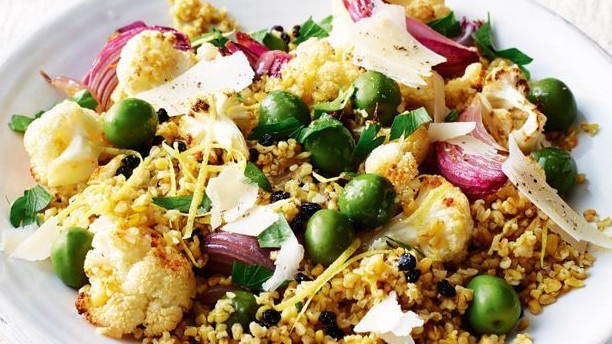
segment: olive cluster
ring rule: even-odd
[[[377,174],[362,174],[354,177],[346,184],[338,200],[339,210],[319,209],[315,212],[301,212],[292,227],[296,231],[304,231],[304,243],[306,251],[312,260],[325,266],[331,264],[355,239],[356,231],[373,229],[382,225],[391,219],[398,211],[398,202],[394,188],[389,180]],[[324,175],[338,175],[343,172],[354,170],[355,164],[353,153],[356,145],[354,136],[342,121],[333,116],[320,117],[313,120],[309,108],[299,96],[283,90],[276,90],[269,93],[262,101],[259,108],[259,126],[277,129],[260,136],[259,143],[263,145],[269,145],[275,140],[285,140],[293,134],[288,130],[278,129],[289,123],[296,123],[310,130],[306,136],[297,139],[310,154],[310,161],[315,168]],[[368,71],[360,76],[353,84],[354,91],[350,98],[352,108],[366,114],[368,119],[387,126],[392,123],[401,100],[400,88],[395,81],[378,72]]]

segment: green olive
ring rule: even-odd
[[[354,227],[347,217],[336,210],[322,209],[312,215],[307,224],[304,236],[304,241],[305,249],[309,257],[315,262],[325,266],[329,265],[341,255],[348,246],[353,242],[355,235]]]
[[[382,124],[386,126],[391,125],[397,112],[397,108],[401,101],[401,94],[399,86],[393,79],[389,78],[383,74],[375,71],[368,71],[360,76],[354,83],[355,91],[353,98],[353,103],[355,108],[365,110],[368,114],[368,119],[377,119]]]
[[[528,98],[547,118],[545,126],[545,130],[554,131],[566,131],[575,120],[577,116],[577,107],[575,98],[572,92],[564,82],[555,78],[545,78],[533,83],[530,88]]]
[[[312,165],[326,175],[335,176],[348,169],[352,166],[352,153],[355,148],[355,140],[347,128],[342,125],[338,120],[326,118],[313,121],[312,126],[316,126],[318,121],[335,121],[341,124],[326,127],[320,130],[315,131],[306,138],[303,143],[305,150],[311,153],[310,160]]]
[[[112,105],[103,116],[103,131],[106,138],[112,145],[121,148],[137,148],[146,144],[155,136],[156,131],[159,121],[158,116],[152,105],[143,100],[135,98],[127,98]]]
[[[275,90],[266,95],[260,104],[259,111],[259,125],[277,124],[287,119],[294,118],[306,126],[311,122],[310,112],[308,107],[301,98],[289,92],[281,90]]]
[[[577,166],[575,161],[569,152],[555,147],[549,147],[544,149],[533,151],[530,156],[542,167],[545,173],[547,183],[552,187],[557,190],[559,194],[563,196],[569,194],[574,187],[575,187],[577,174]]]
[[[344,214],[360,228],[374,228],[384,224],[388,221],[396,214],[398,207],[398,200],[392,183],[386,178],[378,174],[371,173],[359,175],[347,183],[340,195],[338,201],[339,210]]]
[[[77,227],[69,227],[61,231],[58,237],[54,239],[51,248],[51,253],[50,255],[52,266],[57,276],[67,285],[73,288],[78,289],[87,283],[88,279],[84,271],[84,263],[86,255],[92,246],[93,233],[83,228]]]
[[[243,328],[248,330],[250,323],[256,320],[256,314],[259,307],[253,294],[247,291],[239,290],[234,290],[225,294],[221,299],[229,299],[231,305],[234,309],[227,320],[226,323],[229,328],[233,325],[237,323],[241,324]]]
[[[516,326],[521,314],[521,306],[519,298],[512,286],[503,279],[496,276],[486,275],[477,275],[467,284],[466,288],[473,290],[473,298],[465,314],[470,325],[478,334],[504,334],[509,332]]]

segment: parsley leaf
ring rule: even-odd
[[[263,44],[263,41],[265,37],[269,32],[267,29],[263,29],[258,31],[252,32],[249,33],[252,38],[258,42]]]
[[[79,91],[70,98],[69,99],[76,102],[80,107],[85,108],[92,110],[95,110],[98,105],[98,103],[89,90],[85,89],[80,91]]]
[[[445,122],[456,122],[460,114],[458,110],[454,109],[452,109],[447,115],[445,118]]]
[[[42,110],[36,113],[31,117],[25,115],[19,114],[15,114],[11,116],[11,120],[9,124],[9,128],[15,132],[24,133],[27,129],[30,124],[36,119],[40,118],[46,111]],[[98,106],[98,103],[89,90],[85,89],[78,92],[73,96],[67,99],[74,101],[81,107],[93,110]]]
[[[42,186],[38,185],[30,189],[25,190],[23,195],[15,200],[11,206],[9,218],[11,224],[15,227],[19,227],[34,223],[38,220],[37,214],[42,210],[48,206],[52,199],[52,195],[47,192]]]
[[[15,114],[11,116],[11,120],[9,124],[9,128],[14,131],[21,133],[25,133],[28,127],[33,121],[41,116],[45,111],[40,111],[32,117],[27,116],[19,114]]]
[[[257,236],[260,248],[277,248],[281,246],[287,239],[293,235],[292,230],[290,226],[283,215],[279,215],[278,220]]]
[[[318,24],[319,24],[319,26],[329,33],[330,32],[331,32],[333,28],[332,25],[333,21],[333,17],[334,16],[330,15],[321,20]]]
[[[444,17],[431,21],[427,25],[439,33],[447,37],[455,37],[461,35],[461,24],[457,21],[455,17],[454,12],[451,11],[449,14]]]
[[[346,91],[341,91],[336,99],[328,102],[322,102],[314,105],[314,119],[318,119],[322,115],[325,113],[330,113],[342,111],[347,105],[356,90],[352,84]]]
[[[411,111],[400,114],[395,117],[391,126],[390,136],[390,140],[397,139],[401,137],[408,137],[422,125],[431,121],[431,119],[425,108],[422,107]]]
[[[309,126],[300,131],[299,135],[297,137],[298,141],[303,144],[308,137],[313,134],[317,132],[325,130],[329,128],[343,127],[344,126],[342,122],[327,114],[324,114],[317,119],[311,122]]]
[[[300,26],[299,35],[293,42],[296,46],[297,45],[313,37],[320,38],[329,37],[329,29],[331,25],[331,19],[325,18],[320,24],[316,23],[311,16],[307,21]]]
[[[214,28],[209,32],[205,33],[202,35],[195,38],[194,39],[191,44],[193,49],[194,48],[198,47],[207,42],[213,44],[216,48],[221,48],[225,47],[225,44],[230,40],[222,34],[224,33]]]
[[[263,172],[257,165],[249,161],[246,165],[244,173],[245,177],[256,184],[264,190],[268,191],[272,191],[272,185]]]
[[[232,282],[236,284],[247,288],[257,292],[263,291],[262,284],[268,280],[273,274],[273,272],[265,267],[258,265],[248,265],[234,260],[232,267]]]
[[[374,149],[382,144],[385,140],[385,136],[376,136],[381,126],[377,124],[369,124],[362,132],[352,154],[352,159],[355,161],[361,161],[365,159]]]
[[[260,125],[254,128],[251,132],[248,137],[249,140],[258,140],[262,137],[267,134],[274,136],[287,137],[297,137],[298,133],[304,128],[304,124],[295,118],[291,117],[284,120],[280,122],[270,124]]]
[[[178,210],[183,213],[188,213],[190,208],[191,203],[194,195],[185,195],[183,196],[159,197],[153,197],[152,200],[154,204],[166,209],[171,210]],[[208,212],[212,206],[212,202],[207,195],[204,195],[203,199],[198,209],[198,213]]]
[[[518,49],[516,48],[511,48],[503,50],[497,50],[494,45],[491,26],[490,17],[488,17],[486,22],[481,25],[479,29],[472,33],[472,37],[479,48],[483,56],[491,60],[499,57],[507,59],[517,64],[525,74],[528,79],[530,75],[524,66],[532,62],[533,59]]]

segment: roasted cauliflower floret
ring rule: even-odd
[[[418,190],[419,183],[415,179],[418,174],[418,163],[412,151],[416,142],[409,140],[397,140],[382,145],[373,150],[364,162],[364,168],[366,173],[375,173],[386,177],[393,184],[395,191],[404,210],[413,208],[415,196]]]
[[[87,181],[91,174],[98,166],[98,158],[104,145],[101,117],[94,111],[81,107],[73,101],[65,100],[52,108],[30,124],[24,135],[24,146],[30,157],[31,171],[33,177],[38,183],[53,188],[83,183]]]
[[[237,23],[228,16],[226,9],[222,8],[217,8],[208,2],[197,0],[170,0],[171,5],[171,12],[173,16],[174,27],[186,34],[192,39],[210,31],[214,28],[222,32],[229,32],[237,29]]]
[[[451,11],[445,4],[445,0],[391,0],[389,3],[400,5],[405,7],[405,12],[407,16],[414,18],[422,22],[427,23],[439,18],[446,16]]]
[[[387,225],[375,234],[374,238],[368,241],[371,248],[378,248],[386,244],[386,237],[390,237],[398,241],[403,242],[418,248],[428,257],[445,262],[458,261],[464,258],[474,225],[471,215],[469,201],[459,188],[454,186],[441,176],[433,175],[424,175],[420,177],[421,184],[415,201],[417,205],[416,210],[409,214],[404,213],[397,216]]]
[[[335,50],[327,40],[315,39],[311,39],[302,43],[292,52],[296,55],[281,69],[282,78],[269,78],[266,84],[266,91],[277,89],[282,89],[298,95],[309,105],[335,99],[338,95],[339,90],[347,90],[352,84],[364,71],[353,64],[348,54],[340,49]]]
[[[468,65],[463,75],[448,81],[445,86],[445,97],[447,106],[452,109],[456,109],[461,112],[467,108],[471,103],[475,95],[481,90],[484,79],[484,71],[481,63],[479,62]]]
[[[93,248],[86,257],[84,268],[90,284],[82,287],[75,303],[77,310],[90,322],[99,327],[103,334],[118,338],[125,334],[133,333],[137,329],[142,328],[145,336],[159,336],[165,331],[173,330],[183,317],[183,313],[190,309],[196,290],[195,276],[190,262],[177,247],[168,243],[161,233],[147,227],[121,228],[121,220],[115,220],[108,217],[101,217],[92,223],[89,229],[95,233],[92,244]]]
[[[543,134],[546,117],[527,99],[528,85],[523,73],[517,65],[501,65],[494,68],[486,75],[482,90],[482,94],[490,103],[492,110],[489,114],[483,116],[483,121],[488,131],[502,146],[507,147],[508,135],[513,135],[518,145],[524,153],[528,153],[535,149],[545,145],[546,140]]]
[[[136,95],[141,92],[151,89],[175,78],[197,63],[197,56],[192,52],[175,49],[177,39],[174,33],[170,32],[163,33],[157,30],[146,30],[131,38],[123,48],[116,69],[118,84],[111,97],[114,102]]]

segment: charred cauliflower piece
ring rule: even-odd
[[[191,39],[208,32],[213,28],[223,32],[233,31],[237,28],[237,24],[229,18],[225,9],[218,9],[208,2],[197,0],[170,0],[171,5],[171,12],[173,16],[174,27],[188,35]]]
[[[489,132],[501,145],[507,147],[508,137],[512,134],[523,152],[527,154],[533,150],[545,145],[545,138],[543,134],[546,117],[527,99],[528,85],[523,73],[517,65],[501,65],[492,69],[486,76],[481,94],[490,102],[492,110],[488,115],[483,116],[483,121]]]
[[[77,310],[90,322],[100,328],[100,332],[109,336],[119,338],[123,335],[132,333],[137,329],[142,328],[145,336],[159,336],[165,331],[173,330],[181,320],[184,312],[190,309],[196,290],[195,276],[190,262],[177,247],[169,244],[159,232],[147,227],[121,228],[121,222],[102,216],[91,224],[90,228],[95,234],[92,244],[93,248],[87,255],[84,267],[90,283],[82,288],[75,303]]]
[[[86,182],[92,173],[98,166],[98,157],[104,145],[101,117],[94,111],[80,107],[76,102],[65,100],[52,108],[30,124],[24,135],[24,146],[30,157],[32,175],[36,181],[43,185],[53,188]]]
[[[157,30],[146,30],[131,38],[123,48],[116,69],[118,84],[111,97],[114,102],[125,98],[132,97],[144,91],[151,89],[175,78],[196,64],[197,58],[193,52],[179,50],[174,47],[177,39],[174,33],[170,32],[163,33]]]
[[[464,258],[474,225],[471,215],[469,201],[459,188],[454,186],[441,176],[424,175],[420,177],[421,183],[418,194],[415,200],[417,206],[416,210],[408,215],[404,214],[399,215],[377,233],[374,238],[369,240],[369,247],[378,248],[385,245],[385,237],[390,237],[398,241],[403,242],[418,248],[428,257],[445,262],[458,261]]]

